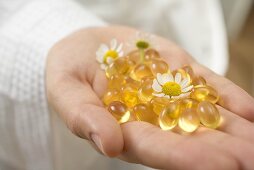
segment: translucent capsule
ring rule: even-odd
[[[118,89],[125,84],[126,84],[126,81],[125,76],[121,75],[114,75],[109,78],[108,87],[110,89]]]
[[[206,80],[201,76],[196,76],[198,77],[194,77],[192,80],[192,85],[196,86],[201,85],[206,85]]]
[[[199,118],[202,124],[207,127],[215,129],[216,128],[219,126],[220,119],[220,115],[218,110],[215,106],[215,105],[207,101],[203,101],[198,104],[197,113],[198,111]]]
[[[200,101],[200,102],[205,100],[211,102],[211,103],[215,103],[219,100],[219,96],[216,90],[211,87],[207,85],[203,86],[205,85],[198,85],[200,86],[196,86],[192,92],[191,91],[190,97],[199,101]]]
[[[112,75],[119,74],[127,74],[130,69],[133,64],[134,66],[134,63],[133,62],[128,60],[128,59],[124,57],[119,57],[121,58],[116,59],[113,63],[108,66],[105,71],[108,78],[112,76]]]
[[[123,123],[128,121],[130,117],[130,112],[125,104],[121,102],[117,101],[114,101],[110,103],[108,107],[108,111],[114,116],[119,123]]]
[[[142,104],[144,103],[136,105],[133,109],[133,113],[135,116],[137,120],[142,121],[148,122],[155,125],[158,125],[158,117],[153,111],[150,105],[146,104]]]
[[[139,102],[137,93],[138,93],[136,88],[131,86],[132,85],[128,85],[124,87],[123,87],[121,91],[121,98],[124,103],[129,107],[133,107],[134,106]]]
[[[164,61],[160,59],[151,59],[149,65],[150,68],[154,76],[158,75],[156,74],[159,73],[165,73],[167,72],[169,68],[167,63]]]
[[[150,69],[147,65],[143,64],[140,64],[135,66],[130,74],[130,77],[135,80],[137,81],[141,81],[142,78],[147,77],[152,77],[153,75]]]
[[[142,78],[141,85],[141,86],[138,91],[138,95],[139,99],[143,102],[149,102],[153,97],[152,93],[153,93],[152,85],[153,81],[153,80],[148,78],[144,80]]]
[[[184,99],[180,99],[179,102],[179,103],[181,110],[182,111],[188,108],[197,108],[198,104],[198,101],[194,99],[188,98],[182,98]]]
[[[135,50],[133,51],[128,54],[127,55],[127,59],[128,59],[134,63],[136,64],[140,63],[141,58],[140,55],[140,51],[139,50]]]
[[[104,94],[103,99],[103,103],[106,105],[110,105],[108,104],[114,101],[120,101],[121,99],[121,94],[119,90],[114,89],[110,89]]]
[[[188,108],[186,109],[182,112],[178,122],[179,127],[184,131],[187,132],[192,132],[196,130],[199,126],[200,122],[198,114],[196,110],[197,109],[192,108]]]
[[[158,59],[160,58],[160,56],[159,52],[154,49],[147,49],[149,50],[145,51],[145,60]]]
[[[177,125],[178,121],[179,114],[180,112],[180,108],[177,102],[172,102],[174,103],[170,103],[167,105],[168,106],[164,108],[159,117],[159,124],[161,128],[161,129],[165,130],[169,130],[173,128]]]
[[[191,66],[187,65],[181,68],[186,72],[186,74],[187,72],[192,79],[194,76],[194,72]]]
[[[171,102],[174,102],[166,98],[162,97],[156,97],[154,98],[150,101],[150,102],[153,108],[153,111],[158,115],[160,115],[164,108],[168,106],[167,105]]]

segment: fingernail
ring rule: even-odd
[[[94,134],[92,134],[91,137],[92,140],[100,151],[105,155],[106,155],[103,148],[101,141],[98,135]]]

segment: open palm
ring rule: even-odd
[[[148,166],[161,169],[254,169],[254,126],[252,122],[254,119],[254,100],[244,91],[225,78],[217,75],[208,69],[200,65],[191,57],[181,49],[171,42],[159,37],[155,37],[155,42],[160,45],[160,54],[169,64],[172,70],[187,64],[192,66],[196,74],[204,77],[208,83],[215,87],[219,93],[221,97],[218,108],[223,119],[223,124],[216,130],[204,128],[200,128],[196,131],[188,135],[183,135],[169,131],[163,131],[157,127],[145,122],[138,122],[134,121],[119,125],[114,118],[104,107],[100,99],[107,87],[107,80],[104,73],[100,68],[95,58],[95,52],[101,43],[109,42],[113,38],[125,43],[137,30],[123,27],[110,26],[103,28],[93,28],[81,30],[73,34],[62,40],[53,47],[48,56],[46,73],[47,85],[47,93],[50,106],[56,110],[64,120],[71,131],[79,137],[93,141],[92,145],[96,145],[102,153],[108,156],[117,156],[125,161],[142,164]]]

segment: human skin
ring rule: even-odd
[[[80,30],[70,35],[57,43],[50,51],[47,58],[46,77],[46,81],[47,95],[49,104],[60,116],[72,132],[79,137],[88,140],[96,150],[109,157],[116,157],[129,162],[141,164],[151,167],[161,169],[197,170],[201,169],[212,170],[217,169],[230,170],[243,169],[250,170],[254,168],[254,127],[253,123],[254,119],[254,99],[243,90],[227,79],[214,73],[210,70],[199,64],[189,55],[176,45],[168,40],[155,35],[154,43],[159,44],[159,51],[161,55],[170,65],[170,69],[175,69],[187,64],[191,66],[196,74],[204,77],[210,85],[216,89],[221,97],[218,107],[224,121],[218,129],[213,129],[201,128],[189,135],[176,133],[171,131],[163,131],[159,128],[145,122],[130,122],[120,125],[117,122],[104,107],[100,99],[107,87],[107,81],[104,71],[100,69],[99,65],[96,60],[95,53],[101,43],[108,43],[112,38],[116,38],[120,42],[127,42],[138,30],[131,28],[116,26],[109,26],[107,27],[89,28]]]

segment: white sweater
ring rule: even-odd
[[[106,20],[115,23],[126,24],[146,29],[147,31],[158,32],[165,36],[169,36],[169,26],[167,13],[168,7],[175,1],[161,0],[158,4],[158,0],[131,0],[134,3],[127,5],[130,0],[100,0],[97,3],[93,0],[83,0],[83,6],[71,0],[6,0],[0,1],[0,170],[19,169],[37,170],[64,169],[132,169],[138,169],[135,165],[125,164],[115,160],[110,160],[99,155],[86,145],[80,154],[76,154],[81,150],[74,147],[79,143],[81,149],[85,145],[83,140],[74,137],[66,131],[62,134],[64,128],[59,121],[49,110],[45,93],[45,62],[48,50],[54,43],[72,32],[84,27],[97,26],[102,26],[106,23],[89,12],[84,6],[89,6],[89,9],[101,16]],[[61,143],[64,138],[69,138],[75,140],[70,142],[75,144],[68,148],[69,143]],[[82,155],[84,150],[87,155]],[[152,14],[148,15],[155,9]]]

